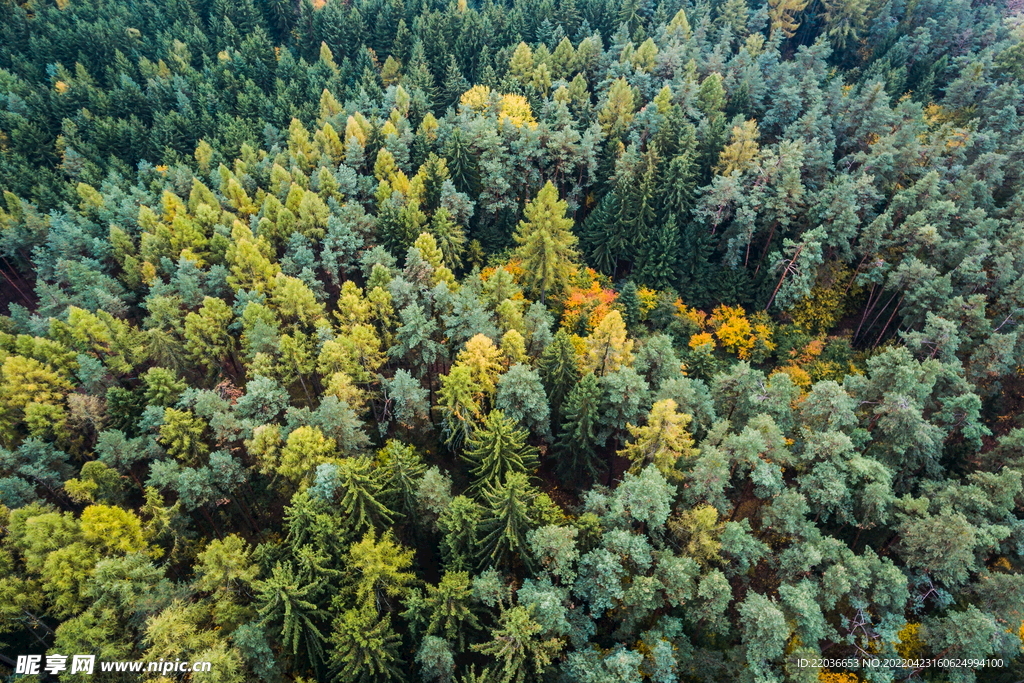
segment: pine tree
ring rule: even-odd
[[[535,435],[547,438],[550,433],[550,411],[545,391],[538,372],[527,365],[516,363],[498,380],[495,407],[506,415],[514,423],[528,429]],[[515,330],[511,330],[506,336],[513,334],[519,335]],[[525,350],[521,353],[525,358]]]

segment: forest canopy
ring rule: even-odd
[[[102,661],[206,661],[211,669],[183,675],[196,683],[287,682],[562,683],[1014,681],[1024,677],[1024,11],[1021,0],[419,0],[0,0],[0,674],[20,681],[77,680],[78,673],[14,675],[15,656],[92,654]],[[95,672],[96,681],[166,682],[160,674]],[[995,666],[900,665],[926,658],[1001,661]],[[876,657],[888,663],[868,669],[822,663]]]

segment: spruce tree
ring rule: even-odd
[[[599,456],[598,449],[603,447],[604,441],[600,436],[602,430],[600,413],[604,397],[596,375],[589,372],[579,381],[568,395],[562,411],[564,416],[560,436],[556,445],[557,461],[557,468],[562,480],[578,488],[599,476],[604,462]]]
[[[480,172],[477,160],[460,127],[455,127],[444,146],[443,155],[447,161],[451,179],[457,191],[467,194],[471,199],[479,196],[481,189]]]
[[[539,368],[551,408],[552,423],[557,426],[561,424],[561,417],[563,405],[569,393],[579,380],[580,373],[578,352],[566,330],[560,329],[554,336],[551,342],[540,357]]]
[[[400,650],[401,636],[391,627],[391,615],[380,616],[374,608],[363,607],[346,610],[335,619],[330,639],[331,645],[331,663],[335,673],[333,680],[338,682],[373,683],[404,679]]]
[[[470,490],[479,494],[498,485],[510,473],[532,474],[538,465],[536,449],[526,443],[528,432],[520,428],[500,410],[493,410],[485,419],[481,426],[467,442],[467,447],[462,457],[472,465],[470,471],[473,477],[473,483]]]
[[[258,613],[262,623],[271,627],[286,652],[316,669],[322,664],[324,653],[321,626],[325,613],[315,603],[321,597],[324,587],[321,581],[315,580],[311,583],[302,582],[290,564],[275,564],[270,576],[265,580],[254,582],[253,586],[257,593]]]
[[[529,561],[526,535],[537,525],[532,505],[537,495],[535,489],[530,485],[528,475],[522,472],[509,472],[504,479],[484,492],[485,510],[480,526],[482,535],[478,548],[478,555],[483,566],[505,566],[518,558],[525,562]]]

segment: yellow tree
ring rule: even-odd
[[[604,317],[594,331],[586,340],[587,351],[586,366],[586,371],[603,375],[616,371],[625,365],[630,365],[633,360],[632,348],[634,344],[633,340],[628,339],[626,327],[621,315],[618,310],[613,310]]]
[[[497,380],[501,370],[501,353],[490,338],[482,334],[478,334],[468,340],[463,350],[456,357],[456,365],[468,368],[472,380],[480,387],[480,391],[488,396],[492,396],[496,389]]]
[[[280,271],[280,267],[270,259],[271,245],[263,236],[256,238],[248,227],[237,221],[232,231],[232,240],[228,247],[225,255],[231,273],[226,279],[235,291],[243,289],[266,293],[272,289],[275,277]]]
[[[635,107],[634,93],[625,78],[619,77],[610,87],[606,103],[599,113],[598,120],[605,132],[610,137],[621,136],[626,130],[633,119]]]
[[[571,231],[573,220],[566,216],[567,202],[558,199],[558,191],[549,180],[524,210],[524,219],[519,224],[513,237],[518,245],[515,254],[521,259],[529,288],[539,295],[542,302],[546,301],[547,294],[561,292],[576,269],[576,237]]]
[[[382,350],[382,343],[374,327],[367,324],[355,324],[332,340],[324,342],[317,361],[318,371],[327,378],[339,372],[344,372],[358,383],[367,383],[372,381],[376,372],[384,362],[384,354]]]
[[[633,462],[633,471],[637,472],[649,464],[654,464],[670,480],[678,480],[682,474],[675,469],[676,461],[681,457],[695,455],[694,440],[686,429],[692,420],[690,415],[677,412],[677,403],[671,399],[665,399],[655,403],[648,415],[646,426],[626,425],[634,440],[619,451],[619,455],[626,457]]]
[[[528,82],[533,73],[535,65],[533,52],[529,46],[524,42],[520,42],[514,51],[509,64],[509,70],[512,75],[524,84]]]
[[[730,143],[721,152],[715,171],[721,175],[729,176],[735,171],[743,172],[755,162],[759,152],[759,146],[757,140],[759,136],[758,126],[756,120],[752,119],[732,128]]]
[[[800,24],[795,19],[795,15],[806,8],[809,0],[769,0],[769,16],[771,20],[771,34],[780,29],[786,38],[792,38]]]
[[[281,452],[280,461],[277,468],[278,474],[296,483],[307,483],[311,481],[317,466],[331,460],[337,454],[337,448],[335,442],[327,437],[316,427],[300,426],[289,434],[287,441]]]

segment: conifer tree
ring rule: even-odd
[[[600,414],[603,398],[603,393],[596,377],[593,373],[588,373],[575,385],[569,394],[563,408],[564,416],[556,449],[558,456],[557,466],[561,477],[574,485],[579,486],[588,480],[595,479],[599,474],[603,461],[599,458],[598,449],[604,445],[604,440],[601,436]]]
[[[528,680],[531,672],[540,679],[553,662],[555,657],[562,648],[563,644],[559,638],[544,638],[542,626],[535,621],[529,609],[523,606],[516,606],[503,611],[499,619],[499,625],[492,630],[492,641],[472,646],[475,651],[492,656],[499,661],[495,679],[501,683],[523,683]]]
[[[373,470],[373,466],[370,459],[355,457],[341,459],[335,465],[338,484],[338,509],[343,513],[347,526],[355,533],[360,533],[378,526],[383,527],[392,524],[393,512],[387,508],[381,499],[383,495],[383,486],[378,473]]]
[[[628,338],[626,327],[621,314],[617,310],[613,310],[603,318],[594,331],[586,340],[587,344],[587,356],[585,362],[585,369],[589,372],[593,372],[602,375],[614,372],[624,366],[630,365],[633,360],[632,350],[634,342]]]
[[[560,329],[554,336],[540,358],[539,367],[551,409],[551,420],[556,426],[561,424],[562,407],[569,393],[579,380],[581,374],[578,353],[569,335],[564,329]]]
[[[421,457],[414,447],[396,440],[389,440],[378,455],[385,482],[383,494],[389,508],[411,520],[415,515],[418,505],[416,494],[421,479],[426,469]]]
[[[625,133],[633,119],[635,107],[634,96],[633,92],[625,78],[620,78],[612,82],[604,107],[600,111],[598,118],[607,136],[612,138],[621,137]]]
[[[270,576],[265,580],[258,581],[253,584],[256,591],[260,617],[263,624],[270,626],[287,652],[315,669],[321,665],[324,655],[321,624],[326,614],[315,604],[322,594],[324,587],[320,580],[305,583],[298,577],[290,564],[275,564]]]
[[[185,318],[185,348],[191,358],[199,365],[212,372],[221,367],[222,362],[233,354],[235,343],[228,331],[228,326],[233,317],[230,307],[221,299],[213,297],[205,297],[202,306],[198,312],[188,314]]]
[[[481,192],[480,171],[477,160],[473,155],[469,143],[465,139],[461,128],[455,127],[444,148],[444,153],[451,178],[456,190],[466,194],[471,198],[476,198]]]
[[[526,443],[528,433],[520,428],[500,410],[494,410],[489,413],[480,427],[468,441],[463,457],[470,464],[473,483],[470,490],[480,494],[500,484],[509,473],[532,474],[538,465],[536,449]]]
[[[519,224],[513,237],[518,245],[515,255],[522,260],[530,290],[538,295],[541,302],[545,302],[549,294],[558,294],[566,287],[568,279],[575,268],[576,253],[575,248],[577,240],[571,231],[573,220],[566,217],[567,202],[558,199],[558,191],[549,180],[524,210],[524,219]]]
[[[465,233],[461,226],[455,222],[448,210],[442,206],[434,213],[430,226],[430,232],[434,237],[442,254],[444,265],[453,271],[458,271],[462,266],[463,255],[466,248],[466,240]]]
[[[481,536],[477,551],[483,566],[504,566],[518,558],[524,562],[528,562],[526,534],[536,526],[535,514],[532,508],[537,494],[529,483],[528,474],[510,470],[503,480],[484,492],[485,511],[480,524]]]
[[[331,664],[336,673],[332,680],[366,683],[404,679],[403,662],[400,655],[401,637],[392,628],[390,615],[380,616],[375,609],[363,607],[346,610],[335,619],[330,636],[331,650]]]
[[[808,4],[807,0],[769,0],[769,16],[771,20],[771,32],[781,31],[786,38],[792,38],[801,24],[794,17],[804,10]]]
[[[670,482],[681,479],[681,472],[677,471],[676,463],[679,458],[695,455],[694,442],[687,429],[692,418],[688,415],[677,412],[677,407],[673,399],[665,399],[655,403],[647,417],[647,425],[637,427],[629,424],[628,428],[634,440],[618,453],[634,462],[633,471],[638,471],[648,464],[654,464]]]
[[[438,521],[438,526],[443,535],[440,547],[446,566],[456,571],[462,571],[475,566],[477,549],[479,542],[479,527],[484,511],[480,504],[462,494],[454,497],[448,507],[442,512]]]
[[[388,530],[378,538],[372,529],[350,547],[345,566],[349,574],[350,591],[359,607],[373,611],[385,611],[406,595],[415,580],[415,575],[410,570],[413,559],[413,551],[395,542],[392,532]]]
[[[403,615],[427,635],[443,636],[458,651],[465,650],[468,635],[480,629],[482,625],[474,605],[469,573],[465,571],[446,571],[437,585],[428,584],[423,592],[413,588],[412,594],[406,602],[407,610]]]
[[[441,387],[438,393],[438,408],[441,413],[445,440],[452,448],[459,448],[475,428],[475,421],[480,418],[483,408],[483,387],[473,377],[471,367],[456,364],[449,373],[441,378]]]
[[[545,391],[539,375],[533,368],[517,362],[498,380],[495,407],[516,424],[525,427],[535,435],[546,437],[550,434],[550,412]]]

